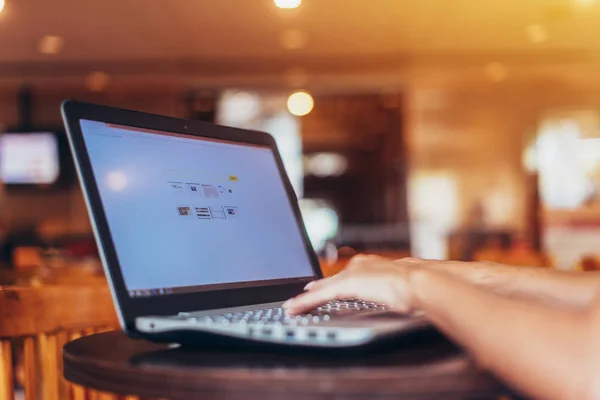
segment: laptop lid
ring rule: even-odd
[[[306,282],[322,276],[319,265],[304,228],[294,192],[285,172],[273,138],[267,134],[77,102],[67,101],[62,106],[63,117],[101,256],[124,329],[133,334],[135,317],[147,315],[171,315],[186,311],[204,310],[281,301],[301,292]]]

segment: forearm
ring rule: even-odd
[[[600,286],[600,273],[596,272],[581,273],[577,272],[566,272],[542,268],[515,267],[489,263],[475,263],[451,262],[447,264],[429,264],[431,269],[444,271],[502,295],[517,299],[533,300],[558,306],[567,306],[579,308],[586,307],[593,301]]]
[[[483,365],[514,386],[535,397],[550,399],[583,398],[590,392],[588,375],[582,372],[582,363],[590,358],[589,349],[585,347],[591,342],[585,331],[585,314],[574,310],[558,309],[503,297],[469,284],[445,273],[417,269],[411,276],[410,283],[414,293],[416,307],[426,312],[431,321],[440,329],[461,344]]]

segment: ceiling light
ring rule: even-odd
[[[48,55],[56,55],[62,52],[64,48],[65,41],[63,37],[54,35],[46,35],[41,38],[38,44],[38,49],[40,53]]]
[[[303,91],[299,91],[290,95],[287,102],[287,106],[290,113],[296,116],[304,116],[310,113],[314,106],[314,101],[312,97],[309,93]]]
[[[540,44],[548,41],[548,33],[546,29],[543,25],[539,24],[532,24],[525,27],[525,32],[530,42],[534,44]]]
[[[296,29],[288,29],[281,32],[279,36],[279,41],[281,45],[284,49],[291,50],[296,50],[304,48],[308,43],[308,34],[304,31]]]
[[[111,77],[108,73],[101,71],[95,71],[88,74],[85,78],[85,84],[88,90],[95,92],[100,92],[105,91],[108,87],[111,81]]]
[[[487,76],[491,81],[496,82],[501,82],[506,79],[508,75],[508,71],[507,67],[503,64],[498,62],[492,62],[485,66],[485,72]]]
[[[0,0],[0,13],[4,10],[5,4],[5,0]]]
[[[300,6],[302,2],[302,0],[274,0],[274,4],[278,7],[284,9],[292,9],[296,8]]]

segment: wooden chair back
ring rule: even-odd
[[[44,400],[114,398],[68,384],[62,376],[62,348],[65,343],[82,336],[114,329],[118,327],[118,322],[107,284],[90,286],[60,285],[44,285],[37,287],[26,287],[0,286],[0,400],[14,400],[14,379],[18,375],[24,387],[26,400],[40,399]],[[15,371],[14,366],[18,364],[23,366]]]

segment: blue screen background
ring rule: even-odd
[[[192,286],[313,276],[311,265],[271,149],[262,147],[192,139],[180,136],[136,131],[131,128],[111,125],[96,121],[82,120],[81,127],[127,289],[132,290]]]

